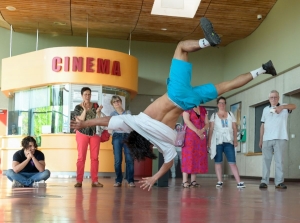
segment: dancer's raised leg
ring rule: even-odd
[[[174,58],[179,60],[188,61],[188,53],[200,50],[201,48],[205,48],[210,46],[214,46],[218,45],[221,41],[220,38],[216,32],[214,31],[213,26],[210,21],[206,18],[202,17],[200,21],[200,25],[204,33],[205,38],[198,40],[187,40],[179,42],[176,49],[174,54]]]
[[[232,80],[223,82],[219,84],[215,85],[216,89],[217,89],[218,95],[220,95],[231,90],[238,88],[243,86],[261,74],[269,74],[273,76],[276,76],[277,74],[272,62],[273,61],[268,61],[268,62],[262,65],[263,66],[246,74],[242,74],[238,76]]]

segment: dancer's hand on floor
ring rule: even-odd
[[[148,188],[148,191],[150,191],[155,182],[156,181],[152,178],[154,177],[148,177],[144,178],[141,178],[143,179],[138,182],[143,185],[140,186],[140,188],[142,188],[144,190]]]

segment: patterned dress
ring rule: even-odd
[[[206,136],[202,141],[196,133],[187,127],[186,130],[185,142],[182,148],[182,172],[190,174],[204,173],[208,173],[208,161],[206,141]],[[184,112],[188,112],[190,116],[190,120],[196,128],[201,129],[205,126],[205,121],[206,109],[202,107],[198,107],[200,108],[200,116],[192,109]]]
[[[96,118],[97,113],[96,112],[96,111],[99,106],[97,103],[93,103],[92,108],[88,110],[87,110],[86,114],[85,121],[88,120]],[[83,134],[90,136],[92,136],[96,134],[96,126],[90,126],[92,127],[87,127],[82,129],[76,130]],[[80,116],[84,110],[82,106],[79,104],[78,106],[77,104],[74,110],[74,115],[76,116]]]

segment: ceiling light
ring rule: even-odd
[[[17,9],[15,7],[11,6],[7,6],[6,9],[10,11],[15,11]]]
[[[184,0],[161,0],[161,7],[164,8],[182,9],[184,6]]]
[[[168,29],[166,28],[161,28],[162,31],[166,31]]]
[[[179,17],[193,18],[195,15],[198,8],[200,4],[201,0],[155,0],[152,9],[151,14],[158,15],[170,16]]]
[[[260,14],[257,15],[257,20],[261,20],[262,19],[262,15]]]
[[[62,22],[53,22],[54,25],[58,25],[63,26],[67,24],[63,22]]]

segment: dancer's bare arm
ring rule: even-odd
[[[71,120],[71,122],[70,127],[74,129],[80,129],[92,126],[108,126],[109,122],[111,118],[111,116],[107,116],[105,117],[97,118],[88,120],[86,121],[82,121],[76,117],[76,120]]]

